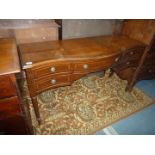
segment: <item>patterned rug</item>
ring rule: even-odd
[[[62,87],[44,92],[37,96],[41,117],[43,121],[40,127],[37,122],[35,117],[34,112],[30,98],[28,93],[26,82],[24,86],[25,102],[29,105],[31,117],[34,131],[35,134],[58,135],[80,135],[93,134],[98,131],[109,125],[134,113],[152,104],[154,100],[148,96],[138,89],[134,88],[131,93],[125,91],[126,83],[128,82],[121,80],[115,73],[112,77],[108,77],[108,73],[107,71],[103,77],[93,75],[87,76],[76,81],[70,86]]]

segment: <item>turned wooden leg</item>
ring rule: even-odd
[[[130,86],[132,85],[127,84],[125,91],[131,92],[133,87]]]
[[[37,99],[36,97],[33,97],[32,100],[33,105],[36,117],[39,124],[40,125],[41,124],[41,120],[39,110]]]
[[[133,88],[133,86],[134,86],[136,82],[132,83],[128,82],[127,86],[126,87],[125,91],[131,92]]]

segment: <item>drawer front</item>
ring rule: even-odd
[[[50,75],[50,76],[45,77],[47,78],[38,79],[40,80],[35,80],[35,81],[37,88],[37,92],[41,92],[48,89],[53,88],[59,87],[62,86],[70,85],[70,75],[53,75],[55,76]]]
[[[9,117],[11,117],[15,115],[19,115],[20,114],[20,110],[19,101],[18,97],[10,97],[12,98],[2,99],[0,101],[0,120],[5,119]]]
[[[122,59],[120,59],[124,62],[125,61],[136,60],[140,60],[141,57],[144,51],[145,47],[137,47],[139,48],[130,49],[126,51],[122,54]]]
[[[113,65],[113,68],[120,70],[121,70],[131,67],[137,67],[140,60],[129,60],[127,61],[122,61],[121,63],[121,61]]]
[[[43,77],[43,76],[57,73],[66,73],[71,72],[71,67],[70,63],[62,62],[58,63],[50,63],[46,65],[42,65],[38,67],[33,67],[34,74],[35,78],[38,78],[36,79]]]
[[[16,89],[14,85],[13,86],[13,82],[9,76],[0,76],[0,99],[8,97],[15,96],[16,94]]]
[[[91,61],[86,61],[78,62],[74,64],[74,72],[77,73],[85,73],[94,72],[106,69],[110,67],[112,63],[113,64],[114,63],[116,58],[112,57],[114,58],[104,59],[106,60]]]

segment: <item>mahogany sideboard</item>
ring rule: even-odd
[[[15,74],[20,72],[20,68],[18,55],[16,47],[16,42],[12,39],[0,39],[0,134],[28,134],[28,130],[21,108],[20,92],[19,91],[17,82]]]
[[[136,53],[140,50],[140,54],[144,50],[145,44],[139,41],[130,38],[126,36],[116,36],[113,35],[109,36],[103,36],[86,38],[76,39],[63,40],[59,41],[51,41],[39,43],[35,43],[23,44],[19,45],[19,49],[22,68],[25,71],[29,90],[32,101],[37,119],[40,124],[41,120],[38,107],[37,98],[36,96],[40,93],[46,90],[62,86],[70,85],[76,80],[89,73],[109,69],[113,64],[117,62],[119,57],[124,49],[133,51],[135,52],[135,56],[140,57]]]

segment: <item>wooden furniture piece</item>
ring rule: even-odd
[[[155,42],[154,36],[155,32],[155,20],[126,20],[123,25],[122,28],[122,34],[120,35],[126,36],[129,38],[134,39],[139,41],[144,44],[130,49],[122,48],[122,53],[118,59],[118,61],[111,66],[112,71],[117,73],[119,77],[123,79],[128,81],[128,85],[126,89],[126,90],[131,91],[135,83],[140,80],[145,79],[149,79],[155,77],[155,66],[154,68],[155,62],[155,58],[154,54]]]
[[[56,41],[37,43],[25,44],[19,45],[20,57],[23,70],[26,72],[26,76],[30,93],[37,118],[39,122],[41,121],[36,96],[40,93],[48,89],[54,88],[62,86],[70,85],[76,80],[89,73],[104,70],[111,67],[118,58],[121,53],[121,49],[125,48],[129,50],[134,48],[132,47],[143,47],[144,44],[136,40],[129,38],[125,36],[102,36],[100,37],[95,37],[76,39],[64,40],[60,41]]]
[[[15,41],[12,39],[0,39],[0,134],[27,134],[28,132],[23,115],[22,111],[21,110],[21,103],[20,96],[17,83],[15,74],[20,72],[20,69],[18,56]]]
[[[28,20],[22,19],[16,19],[12,20],[6,19],[1,19],[0,22],[0,38],[13,37],[16,39],[17,44],[27,43],[38,42],[47,41],[58,40],[58,35],[59,27],[54,20],[48,19],[38,19],[40,20],[34,19],[26,19]]]

